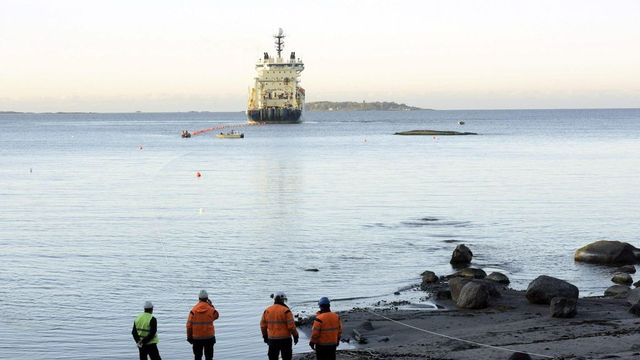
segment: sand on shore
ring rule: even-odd
[[[426,311],[384,309],[357,309],[340,313],[344,327],[342,339],[349,338],[349,344],[356,344],[352,334],[354,329],[367,339],[367,344],[357,345],[355,350],[340,350],[337,359],[508,359],[514,352],[475,345],[430,334],[408,327],[402,324],[475,342],[513,350],[538,354],[557,359],[640,359],[640,319],[628,312],[629,306],[624,299],[598,298],[582,298],[578,300],[578,314],[571,319],[552,318],[549,314],[549,306],[529,304],[523,291],[504,290],[501,298],[495,299],[491,307],[481,310],[471,310],[457,309],[452,301],[439,302],[446,310]],[[313,353],[296,355],[296,359],[316,359]],[[305,333],[310,330],[308,326],[303,326],[299,329]],[[531,355],[534,360],[545,358]],[[367,320],[371,326],[362,326]],[[391,321],[380,316],[401,322]]]

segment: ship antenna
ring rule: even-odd
[[[282,28],[279,28],[279,31],[277,35],[274,35],[276,48],[278,55],[278,57],[281,57],[281,53],[283,49],[284,45],[284,41],[282,40],[286,37],[284,36]]]

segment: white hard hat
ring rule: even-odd
[[[276,291],[272,296],[274,299],[279,298],[283,300],[286,300],[287,298],[286,294],[282,291]]]
[[[199,299],[208,299],[208,295],[207,291],[203,289],[199,293]]]
[[[153,305],[151,301],[146,301],[144,304],[144,309],[153,309]]]

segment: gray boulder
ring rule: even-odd
[[[629,309],[629,313],[630,313],[636,316],[640,316],[640,304],[635,304]]]
[[[628,286],[620,285],[613,285],[605,290],[604,292],[604,296],[607,297],[611,297],[621,299],[627,298],[628,300],[628,296],[630,292],[630,288]]]
[[[561,297],[577,299],[579,295],[579,291],[577,287],[563,280],[548,276],[542,275],[537,278],[530,283],[526,291],[526,296],[529,302],[535,304],[550,304],[551,299],[555,297]]]
[[[626,285],[631,285],[633,282],[632,277],[627,273],[615,273],[611,279],[611,281],[617,284]]]
[[[628,303],[632,305],[640,303],[640,288],[628,289],[627,287],[628,290],[626,298]]]
[[[464,244],[460,244],[454,249],[450,263],[456,265],[463,265],[468,264],[471,262],[473,255],[470,249]]]
[[[471,279],[469,279],[458,277],[456,277],[449,280],[449,285],[451,293],[451,297],[453,301],[457,301],[457,300],[462,289],[464,285],[465,285],[471,281]]]
[[[633,283],[633,286],[636,288],[640,287],[640,281],[637,281]]]
[[[626,265],[619,267],[617,270],[617,272],[622,272],[632,274],[636,273],[636,269],[634,265]]]
[[[425,271],[421,274],[422,276],[422,281],[421,286],[420,286],[422,290],[426,290],[430,288],[431,285],[439,282],[439,278],[434,272],[430,271]]]
[[[510,281],[509,278],[505,275],[499,272],[493,272],[487,276],[486,279],[500,284],[507,285],[511,282]]]
[[[639,262],[640,250],[625,242],[615,241],[600,240],[579,248],[575,253],[574,257],[575,261],[608,265],[622,265],[635,264]]]
[[[461,308],[474,309],[482,309],[488,307],[490,294],[489,296],[488,286],[482,283],[478,282],[471,281],[463,286],[458,297],[456,301],[456,305]]]
[[[550,313],[552,317],[559,318],[570,318],[574,317],[577,313],[577,300],[572,298],[554,297],[550,303]]]
[[[487,275],[485,271],[481,269],[477,268],[470,268],[469,267],[459,270],[452,274],[447,276],[447,278],[459,277],[475,279],[481,279],[486,278]]]

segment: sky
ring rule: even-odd
[[[248,90],[255,74],[255,63],[264,51],[274,52],[272,35],[281,27],[285,30],[285,53],[293,51],[306,63],[301,85],[306,89],[307,101],[393,101],[433,109],[596,108],[640,107],[640,0],[553,0],[521,1],[517,0],[367,1],[272,1],[54,0],[0,0],[0,111],[85,111],[108,112],[145,111],[243,111],[246,107]]]

